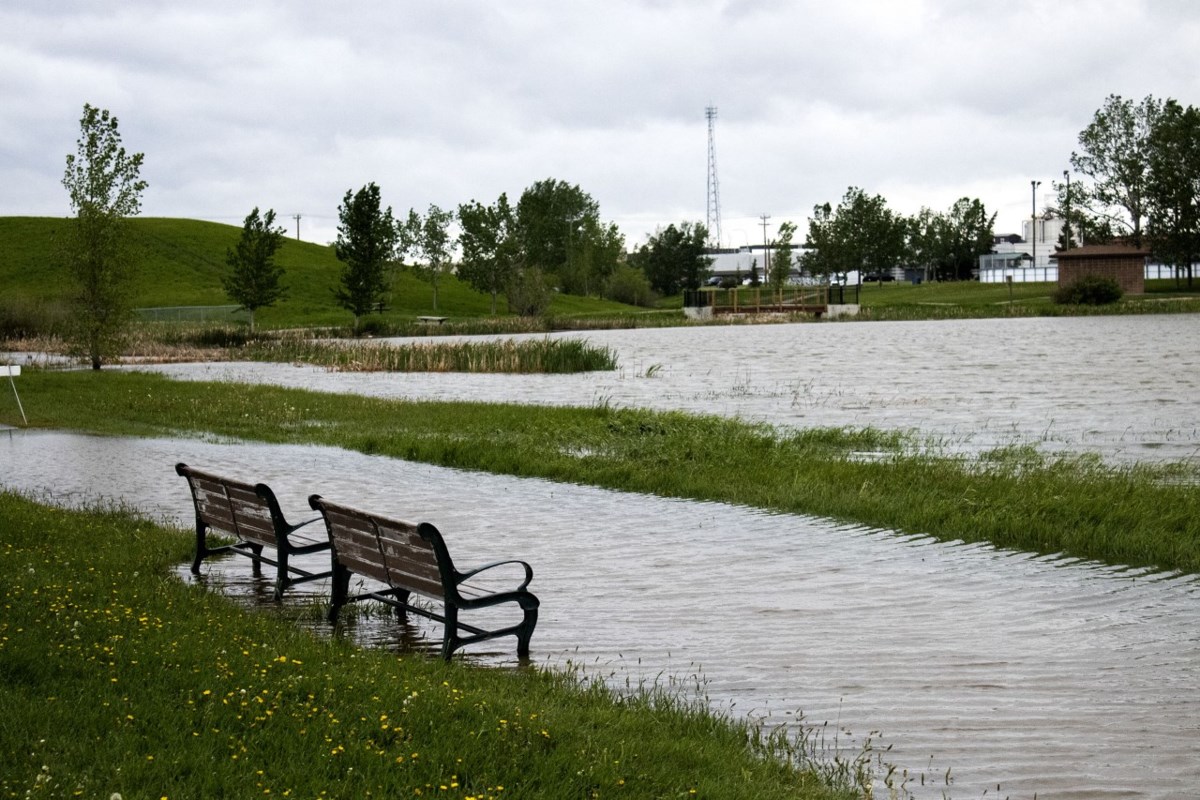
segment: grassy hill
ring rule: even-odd
[[[239,241],[240,226],[184,219],[138,218],[131,222],[141,256],[135,303],[139,307],[229,305],[219,280],[226,270],[225,253]],[[257,323],[266,328],[298,325],[347,325],[353,317],[335,304],[334,295],[342,268],[331,247],[286,238],[275,260],[286,272],[284,280],[290,295],[274,307],[258,311]],[[0,217],[0,291],[8,301],[54,302],[68,292],[69,280],[55,258],[55,236],[67,221],[61,218],[31,217]],[[432,288],[407,271],[397,275],[385,318],[404,319],[433,313]],[[481,317],[490,314],[490,298],[449,275],[440,282],[437,314],[450,317]],[[630,306],[589,298],[556,295],[551,310],[561,315],[600,314],[620,315],[630,313]]]

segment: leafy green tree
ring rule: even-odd
[[[946,260],[947,223],[946,216],[923,206],[920,211],[908,220],[908,243],[909,257],[914,265],[922,268],[924,281],[933,280],[939,273],[941,266]]]
[[[576,294],[587,294],[602,287],[606,277],[611,274],[620,260],[625,243],[614,225],[601,223],[597,202],[578,186],[554,179],[547,179],[535,183],[523,192],[516,206],[517,223],[527,264],[555,277],[564,291]]]
[[[76,155],[67,155],[63,186],[67,190],[74,218],[66,228],[59,253],[76,286],[71,301],[75,313],[71,333],[74,347],[89,359],[93,370],[99,370],[104,360],[117,355],[131,317],[135,256],[126,219],[139,213],[142,193],[148,185],[140,176],[143,153],[128,154],[123,146],[116,117],[106,110],[84,104]]]
[[[797,227],[794,222],[784,221],[780,226],[774,245],[774,252],[772,257],[768,282],[773,289],[780,290],[786,285],[791,274],[794,262],[794,256],[792,252],[794,238]]]
[[[940,277],[949,277],[959,280],[969,279],[978,264],[979,256],[991,252],[994,240],[994,226],[996,214],[988,215],[982,201],[964,197],[955,202],[944,217],[945,221],[941,228],[943,240],[940,246],[941,258],[939,265]]]
[[[285,271],[274,262],[274,257],[284,240],[284,229],[275,225],[275,212],[271,208],[261,217],[256,206],[245,219],[240,239],[236,247],[227,249],[226,262],[230,271],[222,277],[222,285],[228,297],[249,313],[251,334],[255,327],[255,312],[260,308],[269,307],[287,296],[288,289],[280,283]]]
[[[1186,273],[1189,288],[1193,281],[1193,264],[1200,260],[1200,111],[1191,106],[1184,108],[1176,100],[1167,100],[1151,134],[1146,197],[1148,220],[1147,232],[1156,256]]]
[[[496,315],[498,295],[506,289],[523,262],[522,243],[517,231],[515,214],[503,192],[494,204],[486,207],[476,201],[458,206],[458,215],[460,230],[459,240],[462,252],[458,275],[477,291],[489,294],[491,299],[491,313]]]
[[[640,247],[635,257],[635,263],[643,269],[653,289],[663,295],[674,295],[685,289],[695,290],[699,288],[707,276],[711,260],[706,254],[707,229],[702,223],[684,221],[677,227],[673,224],[649,237],[648,242]]]
[[[800,259],[803,270],[814,277],[821,278],[828,282],[840,272],[841,257],[838,248],[839,244],[835,229],[835,221],[833,207],[828,202],[814,206],[813,212],[809,219],[804,252]]]
[[[827,204],[815,207],[814,216],[810,221],[810,235],[806,243],[813,255],[806,265],[815,268],[814,274],[844,274],[852,271],[882,273],[903,261],[906,252],[908,226],[904,218],[891,211],[881,195],[870,196],[857,187],[850,187],[835,211]]]
[[[451,267],[451,254],[455,241],[448,230],[455,217],[453,210],[444,210],[432,203],[424,217],[411,210],[400,236],[403,250],[415,256],[419,260],[412,266],[416,275],[430,284],[433,291],[433,310],[438,309],[438,289],[441,276]]]
[[[1079,135],[1080,151],[1071,153],[1070,161],[1073,169],[1090,179],[1090,183],[1079,186],[1079,207],[1081,213],[1107,222],[1111,228],[1126,231],[1139,245],[1147,212],[1146,199],[1151,133],[1162,110],[1162,103],[1149,95],[1138,104],[1111,94],[1089,124]]]
[[[603,286],[616,269],[624,249],[624,238],[614,224],[603,225],[597,217],[588,216],[568,224],[568,238],[567,261],[559,273],[559,283],[564,292],[586,296]]]
[[[334,294],[339,305],[354,314],[354,327],[357,332],[360,317],[381,306],[388,289],[387,273],[395,261],[399,233],[390,206],[382,210],[380,190],[373,181],[354,193],[347,191],[339,208],[338,234],[334,247],[336,256],[344,265],[339,287]]]

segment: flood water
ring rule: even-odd
[[[1177,798],[1194,796],[1200,781],[1200,579],[932,541],[790,515],[439,468],[328,448],[0,431],[0,484],[33,493],[50,490],[64,503],[116,498],[187,528],[192,523],[188,488],[171,468],[176,461],[272,484],[291,518],[306,519],[308,493],[439,526],[461,566],[512,557],[531,561],[542,609],[532,646],[534,661],[554,666],[579,664],[617,684],[701,677],[713,706],[772,723],[827,724],[825,742],[852,757],[871,736],[874,750],[911,777],[905,788],[916,798]],[[681,408],[793,425],[880,425],[952,437],[970,450],[1016,440],[1128,459],[1193,458],[1200,443],[1195,337],[1200,319],[1128,318],[675,329],[586,335],[617,350],[623,369],[619,374],[570,377],[347,375],[293,367],[223,365],[164,368],[167,373],[192,378],[253,375],[267,381],[387,396],[444,397]],[[436,646],[439,631],[421,621],[402,633],[392,620],[360,621],[357,635],[377,647]],[[263,593],[243,559],[205,565],[205,580],[241,597]],[[512,639],[467,648],[466,658],[485,664],[512,664]]]
[[[571,375],[353,374],[293,365],[239,364],[169,365],[152,368],[181,379],[258,381],[317,390],[402,398],[494,401],[587,406],[602,403],[734,416],[788,427],[866,426],[913,431],[950,449],[973,452],[1016,443],[1033,443],[1048,451],[1095,452],[1111,460],[1184,460],[1200,455],[1200,315],[723,326],[561,334],[612,348],[621,367],[616,371]]]

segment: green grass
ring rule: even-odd
[[[747,725],[708,713],[696,697],[653,688],[621,697],[579,675],[534,669],[502,670],[354,647],[342,640],[316,634],[283,616],[242,610],[226,597],[176,579],[169,570],[189,555],[189,537],[115,510],[67,511],[0,492],[0,603],[0,753],[0,797],[177,798],[382,798],[432,796],[448,798],[823,798],[852,796],[827,789],[815,771],[790,767],[803,761],[803,749],[779,739],[764,741]]]
[[[130,222],[141,257],[134,306],[143,307],[226,305],[230,303],[221,286],[226,250],[237,244],[241,226],[172,218],[136,218]],[[333,301],[342,268],[331,247],[286,238],[275,260],[286,271],[283,281],[289,288],[289,296],[274,307],[259,310],[255,324],[267,328],[306,326],[350,326],[353,317]],[[28,217],[0,217],[0,283],[11,300],[57,301],[63,291],[66,277],[56,262],[54,236],[66,221],[60,218]],[[383,320],[398,323],[433,314],[432,287],[405,270],[397,274]],[[478,292],[451,275],[442,277],[437,314],[452,319],[490,317],[490,297]],[[640,313],[632,307],[597,299],[555,294],[549,312],[563,316],[602,314],[616,316]],[[506,316],[501,299],[500,315]]]
[[[1015,316],[1062,316],[1160,313],[1200,313],[1200,286],[1190,290],[1172,280],[1147,280],[1145,296],[1128,296],[1116,304],[1105,306],[1064,306],[1055,304],[1052,299],[1057,283],[1015,283],[1010,287],[1006,284],[984,284],[969,281],[924,283],[916,286],[900,282],[863,285],[860,297],[860,320],[958,319]]]
[[[518,476],[533,476],[667,496],[738,503],[759,508],[821,516],[947,540],[982,542],[1038,553],[1059,553],[1113,563],[1200,572],[1200,497],[1196,465],[1110,467],[1093,458],[1046,458],[1027,448],[998,450],[975,462],[920,453],[905,437],[874,431],[820,429],[788,433],[728,419],[638,410],[394,401],[259,386],[170,381],[160,376],[128,373],[46,373],[31,370],[22,375],[21,393],[31,426],[150,436],[214,434],[250,440],[333,445],[365,453]],[[0,404],[0,422],[20,423],[15,403]],[[884,453],[883,457],[860,458],[860,452]]]

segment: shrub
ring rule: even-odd
[[[1059,288],[1054,295],[1054,301],[1058,304],[1081,305],[1105,305],[1115,303],[1121,299],[1123,291],[1117,281],[1111,278],[1092,275],[1088,275],[1081,278],[1073,283]]]
[[[0,339],[18,339],[62,335],[69,320],[69,315],[64,307],[59,303],[12,298],[0,303]]]
[[[509,282],[507,293],[508,310],[521,316],[534,317],[541,315],[549,306],[551,299],[551,290],[547,280],[540,269],[533,267],[528,267],[517,272]]]
[[[655,296],[647,277],[641,269],[624,264],[619,266],[609,279],[604,292],[606,299],[631,305],[646,307],[652,306],[655,300]]]

